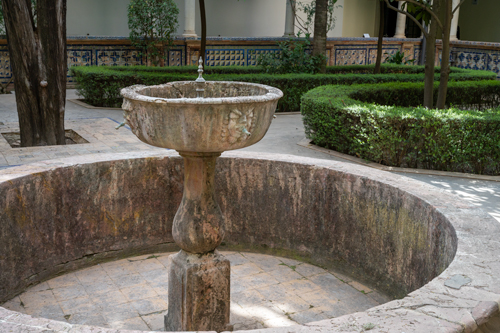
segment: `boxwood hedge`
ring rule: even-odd
[[[373,66],[358,66],[334,66],[328,67],[327,74],[267,74],[257,67],[207,67],[204,77],[208,80],[219,81],[239,81],[265,84],[276,87],[282,90],[284,94],[278,105],[278,111],[297,111],[300,107],[300,97],[309,90],[322,85],[333,84],[345,84],[389,82],[399,81],[406,82],[421,82],[424,78],[424,68],[420,66],[386,65],[381,67],[383,74],[372,75]],[[119,92],[121,88],[136,84],[156,85],[173,81],[194,80],[197,76],[196,67],[192,66],[163,68],[138,66],[93,66],[83,67],[72,67],[71,72],[78,84],[77,88],[79,93],[87,103],[96,106],[118,107],[122,104]],[[491,72],[468,70],[453,68],[450,76],[450,80],[462,81],[467,80],[476,80],[495,79],[495,73]],[[435,75],[437,80],[439,75]]]
[[[500,81],[478,81],[474,82],[449,82],[448,108],[444,110],[429,109],[418,106],[423,98],[423,83],[395,83],[355,85],[348,86],[332,85],[317,87],[302,96],[301,107],[307,136],[317,145],[389,166],[417,168],[494,175],[500,175],[500,99]]]

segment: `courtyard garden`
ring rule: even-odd
[[[211,81],[235,81],[259,83],[279,88],[284,94],[277,107],[278,112],[302,111],[307,136],[316,145],[389,166],[438,170],[493,175],[500,175],[500,126],[499,99],[500,83],[492,72],[451,68],[446,109],[440,110],[421,107],[424,96],[424,66],[384,64],[380,74],[373,74],[373,66],[328,66],[325,74],[295,73],[283,74],[267,73],[263,67],[207,67],[205,78]],[[194,66],[167,68],[133,66],[101,67],[73,67],[72,72],[78,83],[78,92],[86,103],[96,106],[119,107],[123,101],[119,91],[125,87],[136,84],[153,85],[168,82],[193,80]],[[435,75],[435,99],[437,95],[439,75]],[[436,74],[440,73],[440,67],[435,67]]]
[[[500,222],[500,83],[495,72],[456,68],[449,44],[458,23],[457,10],[465,0],[380,0],[378,4],[379,35],[376,49],[360,40],[340,51],[332,42],[327,49],[327,32],[335,26],[334,10],[353,4],[348,0],[286,1],[285,37],[260,41],[266,48],[235,40],[219,49],[207,44],[207,20],[204,0],[199,0],[201,39],[196,39],[194,0],[184,0],[184,35],[175,37],[180,12],[174,0],[130,0],[128,7],[129,38],[125,41],[95,46],[83,36],[68,51],[66,33],[66,0],[2,0],[0,12],[5,20],[12,74],[16,93],[0,96],[0,332],[68,333],[140,331],[281,332],[325,333],[336,332],[500,332],[499,246]],[[404,18],[408,16],[422,32],[423,40],[388,44],[384,53],[384,13],[390,9],[398,13],[397,32],[404,37]],[[300,21],[297,8],[305,12],[306,20]],[[294,23],[305,29],[295,36]],[[344,59],[349,65],[337,65],[337,56]]]

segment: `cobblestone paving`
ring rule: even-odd
[[[24,293],[2,305],[5,308],[39,317],[43,317],[78,324],[85,324],[118,329],[153,330],[163,330],[163,320],[168,304],[168,296],[167,275],[170,253],[160,253],[121,260],[98,265],[61,276],[42,283],[29,289]],[[221,251],[231,261],[231,322],[236,330],[287,326],[326,319],[364,310],[389,301],[386,296],[344,276],[309,264],[290,259],[252,253]]]

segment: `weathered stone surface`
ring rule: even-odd
[[[168,312],[165,316],[165,331],[174,331],[211,330],[222,331],[226,329],[230,318],[230,262],[216,251],[209,254],[189,254],[182,250],[172,257],[172,262],[170,267],[168,288],[169,294]]]
[[[182,165],[174,164],[167,166],[159,159],[149,159],[148,165],[143,165],[142,160],[133,159],[119,162],[110,161],[92,166],[88,164],[78,168],[52,168],[46,173],[14,179],[0,183],[0,302],[14,296],[28,286],[60,273],[129,254],[146,253],[155,248],[176,249],[172,236],[172,221],[182,195]]]
[[[411,292],[407,296],[361,313],[321,321],[311,325],[269,330],[265,332],[341,332],[370,323],[376,325],[373,332],[463,332],[473,328],[469,318],[490,318],[477,329],[498,333],[498,315],[481,316],[482,302],[491,302],[491,309],[500,302],[500,244],[498,240],[500,224],[480,210],[430,186],[404,177],[344,163],[287,156],[241,153],[226,153],[219,157],[216,178],[217,198],[227,219],[226,244],[235,248],[298,255],[315,263],[345,267],[346,273],[357,275],[369,281],[380,280],[380,284],[397,293]],[[0,171],[0,301],[4,301],[27,287],[62,272],[86,266],[107,257],[125,256],[133,251],[147,251],[155,246],[172,242],[171,222],[181,198],[183,181],[182,160],[176,153],[167,152],[161,155],[150,153],[95,156],[47,162]],[[445,281],[458,274],[471,278],[472,282],[458,290],[445,286]],[[16,321],[17,332],[29,331],[33,318],[21,314]],[[12,313],[0,308],[0,329],[14,325]],[[92,332],[93,328],[65,324],[55,332]],[[106,333],[114,330],[99,329]]]
[[[205,91],[204,98],[196,98],[196,91],[197,85],[193,80],[183,82],[173,82],[157,86],[134,86],[122,89],[121,93],[124,98],[123,108],[125,112],[125,118],[134,133],[140,140],[153,146],[169,148],[186,152],[219,152],[246,147],[260,141],[267,131],[272,120],[278,100],[284,95],[279,89],[254,83],[213,81],[205,83]]]
[[[173,221],[173,237],[177,245],[187,252],[202,254],[214,251],[217,246],[222,242],[225,232],[225,224],[224,217],[218,204],[216,199],[214,179],[216,160],[220,153],[181,153],[184,159],[185,180],[184,185],[183,197]]]
[[[478,326],[482,325],[489,321],[490,318],[499,314],[499,306],[497,302],[482,302],[475,306],[472,311],[472,315]]]

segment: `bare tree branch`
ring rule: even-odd
[[[454,15],[455,13],[459,8],[466,0],[461,0],[459,4],[454,8],[456,9],[453,9],[452,14]]]
[[[416,5],[422,8],[432,16],[432,17],[441,29],[442,30],[443,30],[443,26],[441,22],[435,13],[426,6],[415,0],[394,0],[392,1],[401,2],[408,2]],[[466,0],[462,0],[464,1]]]
[[[295,1],[291,0],[286,0],[289,1],[290,1],[294,17],[294,26],[298,27],[298,28],[306,33],[310,33],[310,31],[305,27],[304,20],[300,17],[297,14]]]
[[[409,13],[406,11],[400,10],[399,8],[392,6],[389,2],[389,0],[384,0],[388,7],[388,8],[403,14],[407,16],[409,18],[414,21],[421,30],[427,39],[429,36],[427,32],[419,21]]]

